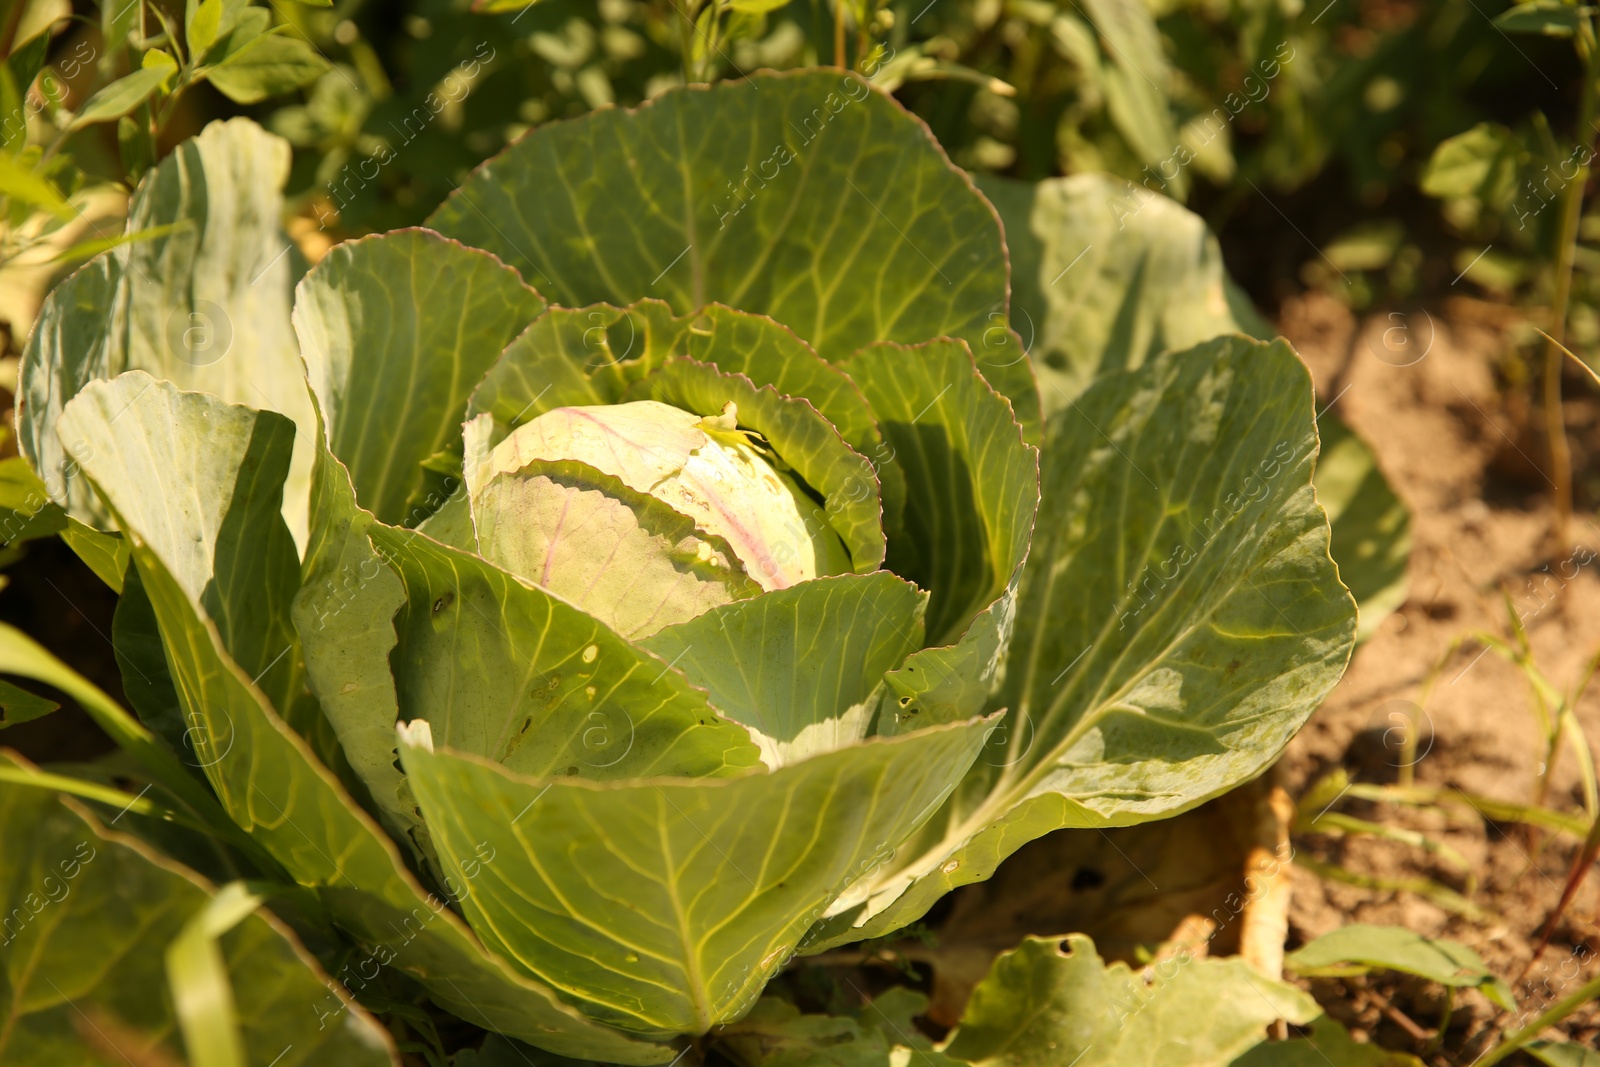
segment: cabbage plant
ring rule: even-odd
[[[799,957],[900,930],[1028,841],[1054,830],[1127,825],[1188,810],[1266,768],[1340,675],[1355,637],[1355,608],[1329,556],[1329,527],[1310,483],[1318,442],[1309,374],[1287,345],[1229,335],[1101,373],[1071,394],[1051,375],[1044,398],[1010,317],[1008,252],[997,213],[912,116],[854,75],[811,72],[670,92],[635,112],[608,110],[538,129],[478,169],[421,227],[348,241],[307,270],[279,228],[287,147],[245,119],[212,125],[162,163],[137,191],[129,225],[172,232],[105,252],[58,286],[43,309],[20,368],[18,432],[35,506],[13,509],[35,531],[58,532],[121,596],[112,635],[132,716],[13,630],[0,635],[0,668],[66,689],[126,750],[122,762],[75,782],[8,757],[0,846],[47,872],[61,846],[83,844],[199,889],[211,903],[168,952],[172,1008],[127,1009],[42,916],[16,933],[77,998],[30,1000],[5,1062],[45,1062],[82,999],[130,1024],[266,1064],[395,1055],[364,1007],[402,1003],[413,989],[462,1021],[563,1056],[620,1064],[670,1063],[751,1013],[770,980]],[[182,975],[242,980],[244,931],[332,991],[268,1027],[240,1006],[207,1007]],[[145,928],[111,924],[102,935],[133,955]],[[44,820],[38,785],[80,796]],[[161,910],[161,891],[131,887],[124,908]],[[978,1029],[955,1047],[985,1062]]]

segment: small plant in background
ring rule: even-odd
[[[1591,682],[1600,663],[1600,652],[1589,658],[1581,673],[1566,690],[1551,682],[1536,662],[1524,619],[1528,611],[1519,613],[1509,593],[1504,594],[1507,637],[1484,631],[1475,631],[1455,639],[1424,683],[1420,703],[1425,707],[1444,670],[1457,660],[1459,653],[1475,644],[1483,651],[1493,651],[1518,667],[1528,682],[1531,707],[1541,749],[1530,802],[1541,807],[1549,802],[1551,780],[1563,751],[1569,748],[1578,766],[1585,810],[1591,819],[1600,813],[1600,793],[1591,749],[1574,709]],[[1412,785],[1412,771],[1417,761],[1416,744],[1423,728],[1416,722],[1408,729],[1402,762],[1401,785]],[[1570,580],[1580,567],[1593,560],[1593,552],[1581,548],[1569,559],[1557,565],[1555,580]],[[1549,592],[1548,584],[1539,593]]]
[[[1459,257],[1464,275],[1500,244],[1500,252],[1482,269],[1491,277],[1498,273],[1502,290],[1514,279],[1533,277],[1541,301],[1547,300],[1542,363],[1538,374],[1547,470],[1555,512],[1550,558],[1567,554],[1572,547],[1573,471],[1562,404],[1563,342],[1571,336],[1590,348],[1600,334],[1595,327],[1593,271],[1580,243],[1585,239],[1584,204],[1594,154],[1596,107],[1600,94],[1600,46],[1592,13],[1583,7],[1549,0],[1531,0],[1511,6],[1494,23],[1505,34],[1570,39],[1583,69],[1578,80],[1578,107],[1571,131],[1557,133],[1544,113],[1536,110],[1516,132],[1500,123],[1484,122],[1437,145],[1421,180],[1424,191],[1445,201],[1446,216],[1459,231],[1491,241],[1476,258],[1464,250]]]
[[[56,185],[76,192],[85,176],[63,151],[80,131],[115,122],[121,160],[114,173],[131,184],[139,179],[161,151],[161,139],[187,93],[206,83],[237,104],[254,104],[313,82],[328,66],[313,47],[286,24],[274,25],[270,8],[213,0],[190,4],[184,17],[177,19],[159,6],[133,1],[106,5],[95,33],[59,19],[32,28],[26,40],[17,39],[33,6],[26,3],[9,4],[5,38],[0,40],[5,66],[0,103],[5,103],[4,138],[10,179],[4,193],[23,207],[41,208],[57,216],[74,217]],[[45,63],[59,32],[72,47],[55,46],[60,58]],[[13,212],[13,229],[24,221]]]
[[[1581,549],[1546,577],[1555,579],[1531,590],[1539,602],[1519,612],[1508,591],[1505,596],[1506,634],[1475,630],[1454,639],[1423,682],[1418,703],[1390,700],[1388,717],[1382,723],[1384,749],[1392,754],[1397,783],[1357,782],[1341,767],[1320,778],[1298,799],[1295,834],[1332,841],[1360,836],[1404,845],[1449,868],[1461,885],[1460,891],[1431,878],[1383,876],[1297,852],[1297,865],[1328,881],[1386,893],[1414,894],[1474,923],[1501,921],[1478,904],[1475,870],[1460,852],[1429,834],[1392,824],[1401,810],[1438,813],[1451,823],[1463,817],[1477,825],[1500,824],[1520,828],[1525,877],[1535,869],[1548,834],[1576,846],[1558,897],[1532,938],[1531,954],[1514,979],[1520,986],[1540,964],[1600,850],[1600,821],[1596,817],[1595,773],[1591,748],[1574,709],[1593,677],[1598,656],[1589,657],[1571,687],[1564,689],[1550,680],[1535,658],[1525,621],[1551,603],[1544,598],[1574,577],[1593,555]],[[1441,786],[1416,784],[1414,773],[1435,741],[1427,707],[1447,669],[1458,679],[1491,651],[1515,665],[1527,681],[1540,756],[1527,801],[1513,801]],[[1528,1006],[1520,1006],[1502,976],[1490,1000],[1513,1017],[1489,1026],[1480,1062],[1497,1062],[1525,1047],[1542,1062],[1563,1064],[1570,1048],[1537,1039],[1600,994],[1600,983],[1576,981],[1589,954],[1580,919],[1575,931],[1577,967],[1560,978],[1566,987],[1558,996],[1530,996]],[[1560,811],[1549,794],[1559,757],[1569,748],[1577,765],[1581,811]],[[1445,1017],[1435,1029],[1428,1049],[1437,1048],[1446,1031],[1453,998],[1446,998]],[[1350,802],[1372,805],[1373,817],[1363,818],[1338,810]],[[1291,955],[1306,962],[1316,945]],[[1461,967],[1488,976],[1479,961]],[[1404,940],[1404,931],[1394,930],[1382,938]],[[1322,940],[1355,935],[1352,927]],[[1477,657],[1462,661],[1476,645]]]

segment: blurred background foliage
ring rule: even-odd
[[[84,0],[10,0],[5,18],[5,191],[11,199],[6,257],[72,215],[26,179],[44,178],[69,199],[104,184],[135,181],[156,154],[220,114],[249,113],[295,144],[292,189],[311,228],[342,235],[418,222],[469,169],[530,126],[612,104],[629,107],[681,82],[845,60],[915,109],[962,167],[1026,179],[1104,170],[1187,202],[1217,230],[1234,273],[1268,309],[1292,287],[1323,284],[1357,306],[1449,289],[1460,274],[1478,293],[1548,301],[1539,264],[1553,259],[1561,166],[1590,140],[1574,133],[1582,62],[1558,22],[1506,27],[1502,0],[1115,0],[841,0],[550,0],[531,6],[492,0],[475,11],[463,0],[343,0],[326,7],[279,0],[251,7],[234,0],[108,0],[105,11]],[[1577,272],[1591,279],[1600,257],[1600,215],[1584,221]],[[1600,333],[1585,282],[1573,339],[1588,347]],[[1547,0],[1513,11],[1527,21]]]
[[[217,115],[249,113],[296,146],[291,191],[298,208],[296,237],[311,258],[336,238],[419,222],[471,168],[531,126],[608,105],[633,106],[678,83],[822,63],[853,65],[924,118],[954,160],[970,170],[1026,179],[1104,170],[1189,204],[1217,231],[1231,272],[1265,311],[1304,287],[1322,287],[1353,307],[1460,295],[1549,308],[1559,264],[1561,198],[1595,131],[1580,131],[1587,9],[1545,0],[1507,7],[1503,0],[664,0],[478,0],[339,0],[330,7],[269,0],[3,0],[0,188],[7,202],[0,257],[45,282],[117,230],[95,222],[161,153]],[[1572,259],[1571,344],[1584,354],[1600,340],[1600,214],[1582,218]],[[4,300],[0,312],[19,338],[28,325],[29,300]]]

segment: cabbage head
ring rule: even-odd
[[[742,1018],[795,957],[895,932],[1030,840],[1059,829],[1123,826],[1184,811],[1261,772],[1343,671],[1356,626],[1310,481],[1318,444],[1309,375],[1288,346],[1230,335],[1093,369],[1070,395],[1055,373],[1044,398],[1010,314],[1010,268],[999,216],[917,120],[858,77],[824,70],[674,91],[635,111],[607,110],[537,129],[479,169],[420,227],[343,242],[309,268],[280,230],[287,146],[245,119],[212,125],[155,169],[135,194],[130,228],[181,225],[100,255],[61,284],[46,304],[22,362],[18,440],[45,504],[33,511],[121,593],[113,635],[133,716],[81,685],[81,701],[127,750],[119,781],[150,784],[133,810],[142,863],[249,886],[314,944],[341,994],[277,1029],[288,1036],[413,989],[464,1021],[567,1057],[622,1064],[670,1063],[696,1038]],[[61,685],[65,669],[7,630],[0,668]],[[82,818],[105,848],[116,808],[85,784]]]

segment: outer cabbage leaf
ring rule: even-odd
[[[61,538],[90,569],[115,592],[121,592],[123,578],[128,569],[129,555],[126,543],[119,535],[98,530],[69,515],[65,527],[61,532]]]
[[[654,775],[721,776],[758,765],[758,752],[743,729],[716,716],[701,693],[656,657],[625,640],[596,619],[479,558],[438,544],[420,533],[378,525],[370,535],[401,578],[408,598],[393,622],[399,641],[392,658],[402,721],[427,720],[438,742],[529,775],[572,775],[604,780]]]
[[[198,766],[171,674],[167,666],[159,628],[151,605],[135,568],[130,567],[114,612],[110,636],[121,676],[124,699],[133,709],[142,723],[193,766]]]
[[[289,315],[294,259],[280,222],[290,154],[288,143],[243,118],[209,124],[198,136],[181,144],[144,179],[131,202],[126,233],[171,226],[159,237],[125,243],[94,258],[55,289],[46,300],[25,351],[19,372],[18,445],[44,480],[52,498],[86,523],[106,527],[106,515],[76,474],[86,461],[56,436],[55,425],[64,406],[86,383],[138,368],[185,388],[208,391],[226,400],[283,412],[300,427],[283,512],[298,545],[305,541],[313,422]]]
[[[568,778],[528,779],[470,756],[432,750],[424,728],[405,727],[401,755],[445,864],[465,888],[462,908],[485,941],[561,991],[597,1018],[644,1034],[701,1033],[741,1015],[787,959],[807,927],[838,891],[882,861],[900,840],[936,809],[976,754],[993,722],[977,719],[829,752],[773,771],[728,779],[650,780],[594,784]]]
[[[1317,419],[1322,445],[1314,477],[1319,501],[1328,513],[1331,529],[1331,552],[1339,567],[1341,580],[1349,587],[1359,606],[1358,641],[1371,637],[1379,625],[1405,601],[1408,589],[1408,564],[1412,541],[1410,512],[1388,484],[1370,447],[1327,409]]]
[[[287,421],[131,374],[87,386],[61,416],[63,439],[89,441],[90,457],[83,470],[132,545],[133,560],[153,608],[196,755],[227,813],[303,885],[318,889],[332,916],[380,959],[413,974],[440,1004],[468,1021],[521,1037],[557,1052],[636,1064],[666,1062],[672,1050],[637,1042],[588,1021],[484,950],[443,902],[425,893],[405,867],[393,843],[356,805],[298,734],[288,727],[224,645],[219,626],[202,607],[221,558],[247,568],[272,554],[262,548],[284,533],[275,515],[282,487],[263,474],[288,466]],[[133,463],[133,457],[165,454],[166,461]]]
[[[1225,273],[1217,243],[1201,218],[1177,203],[1121,180],[1099,175],[1078,175],[1034,184],[989,177],[977,179],[1004,219],[1013,269],[1013,319],[1029,345],[1047,413],[1063,409],[1100,375],[1135,368],[1162,351],[1182,349],[1219,335],[1240,332],[1269,341],[1275,334]],[[1410,515],[1384,479],[1369,445],[1351,433],[1330,409],[1318,417],[1324,443],[1313,480],[1332,527],[1333,556],[1360,609],[1359,637],[1364,640],[1404,600],[1410,540]]]
[[[357,504],[347,469],[331,453],[320,429],[312,482],[311,530],[290,617],[301,640],[308,683],[320,704],[326,724],[337,738],[344,782],[412,852],[415,859],[426,864],[433,858],[421,820],[398,767],[392,727],[398,716],[398,699],[389,659],[397,641],[392,619],[405,601],[404,584],[376,553],[369,536],[375,518]]]
[[[424,483],[422,463],[448,446],[458,447],[465,400],[504,347],[545,308],[542,299],[493,256],[414,228],[339,244],[298,284],[293,318],[311,382],[319,402],[330,448],[349,472],[359,502],[383,523],[412,525],[434,509],[419,499]]]
[[[1013,321],[1032,358],[1046,415],[1057,413],[1101,375],[1134,368],[1163,351],[1184,349],[1215,336],[1240,331],[1240,312],[1249,305],[1234,294],[1225,274],[1219,247],[1202,219],[1176,202],[1121,179],[1092,173],[1032,183],[982,176],[977,182],[1003,218],[1012,267]]]
[[[164,1060],[172,1047],[181,1048],[164,951],[212,896],[213,886],[130,837],[110,831],[76,805],[70,809],[48,791],[31,785],[0,783],[0,849],[8,859],[0,893],[6,975],[0,983],[0,1004],[10,1022],[0,1030],[0,1058],[14,1067],[98,1067],[108,1050],[93,1043],[95,1035],[115,1034],[119,1048],[147,1050]],[[284,924],[267,912],[258,910],[221,937],[220,947],[234,1002],[249,1007],[237,1015],[238,1035],[255,1067],[340,1063],[363,1067],[400,1063],[388,1032],[325,973]],[[0,756],[0,766],[21,766],[13,757]]]
[[[985,877],[1019,845],[1058,828],[1127,825],[1180,812],[1247,779],[1268,765],[1341,675],[1354,641],[1354,606],[1328,555],[1328,527],[1309,483],[1317,446],[1309,375],[1287,345],[1222,338],[1102,379],[1048,426],[1041,476],[1043,491],[1035,542],[1018,598],[1016,632],[998,701],[1012,710],[952,803],[903,854],[907,859],[854,889],[808,943],[808,949],[883,933],[919,917],[944,891]]]
[[[960,337],[983,355],[985,332],[1005,329],[1008,295],[1005,251],[992,209],[945,156],[924,126],[852,73],[810,71],[671,92],[634,111],[604,110],[536,129],[482,167],[428,219],[430,227],[501,256],[558,303],[570,306],[661,297],[681,314],[715,302],[773,316],[834,362],[877,341],[918,342],[939,336]],[[1030,436],[1037,425],[1037,395],[1028,367],[1008,345],[1004,360],[979,359],[984,374],[1013,401]]]
[[[913,347],[878,345],[860,352],[845,365],[869,398],[892,455],[887,468],[903,474],[912,489],[903,521],[891,529],[890,566],[931,589],[941,617],[932,624],[933,641],[955,641],[916,653],[886,678],[894,699],[879,716],[878,733],[888,735],[941,722],[958,721],[982,711],[997,687],[1010,639],[1015,600],[1039,498],[1037,450],[1024,443],[1010,406],[977,374],[965,342],[939,341]]]
[[[1296,987],[1264,977],[1240,959],[1214,960],[1184,956],[1159,961],[1142,976],[1121,963],[1105,965],[1086,936],[1072,935],[1063,954],[1053,940],[1031,938],[1002,957],[974,993],[961,1022],[944,1051],[953,1058],[981,1067],[1170,1067],[1224,1067],[1238,1055],[1263,1041],[1267,1024],[1282,1018],[1301,1025],[1322,1014],[1314,999]]]
[[[753,729],[768,768],[865,739],[880,701],[884,674],[921,646],[926,595],[888,571],[821,578],[713,610],[690,621],[664,629],[640,642],[707,690],[711,703],[725,714]]]
[[[939,341],[917,346],[879,345],[860,351],[843,365],[866,395],[909,490],[904,520],[892,530],[887,566],[932,592],[927,627],[934,643],[952,642],[965,632],[976,615],[996,602],[1017,578],[1027,554],[1038,495],[1038,451],[1025,443],[1010,406],[978,373],[968,347],[961,341]]]
[[[171,575],[213,623],[224,648],[281,715],[303,734],[313,734],[321,717],[314,701],[303,699],[304,673],[298,639],[288,613],[299,582],[299,562],[287,526],[279,520],[282,487],[291,462],[295,427],[287,418],[226,405],[207,394],[186,393],[137,369],[109,381],[90,382],[63,412],[56,426],[62,443],[84,457],[82,471],[103,488],[107,508],[132,523],[141,540],[172,545]],[[230,508],[195,493],[161,491],[178,477],[177,468],[188,478],[225,488]],[[192,441],[170,430],[189,422],[201,431]],[[127,612],[144,614],[137,587]],[[165,683],[156,674],[152,699],[165,697]],[[204,730],[189,722],[191,740]]]

